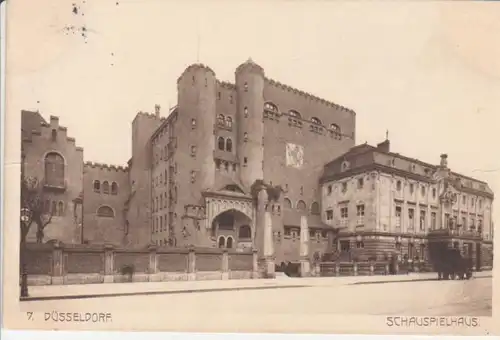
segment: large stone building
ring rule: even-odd
[[[335,251],[337,245],[343,248],[359,231],[355,200],[364,201],[361,216],[366,216],[365,231],[395,232],[395,219],[390,217],[397,199],[401,200],[401,215],[415,201],[414,218],[418,220],[424,203],[404,197],[392,197],[392,191],[384,190],[383,179],[401,175],[401,185],[415,181],[414,185],[426,184],[426,216],[433,216],[432,192],[436,191],[437,214],[444,214],[438,203],[444,183],[452,183],[450,178],[456,175],[441,167],[436,167],[385,152],[366,146],[355,147],[355,112],[351,110],[268,78],[260,66],[249,60],[235,69],[235,83],[220,82],[209,67],[197,64],[188,67],[178,79],[178,104],[163,118],[157,105],[154,114],[138,113],[132,123],[132,156],[126,167],[83,162],[83,152],[54,116],[47,123],[39,113],[23,111],[22,125],[26,175],[42,178],[49,193],[47,207],[54,210],[54,220],[46,227],[45,240],[57,238],[66,243],[108,243],[131,247],[144,247],[151,243],[160,246],[185,246],[189,245],[236,248],[257,247],[263,256],[273,254],[277,261],[299,261],[301,257]],[[272,201],[251,191],[262,180],[268,188],[281,186],[281,193]],[[482,188],[460,190],[483,198],[483,209],[490,209],[493,196],[485,184],[481,182]],[[358,176],[364,173],[365,188],[345,191],[337,183],[349,178],[359,184]],[[484,210],[482,223],[490,238],[491,210]],[[385,162],[384,157],[396,161],[396,166],[384,163],[384,169],[392,169],[386,174],[379,170],[379,162]],[[366,159],[368,150],[377,156],[372,167]],[[424,168],[430,173],[419,174],[410,164],[419,169]],[[348,214],[344,215],[341,205],[352,207]],[[300,237],[309,246],[307,251],[301,248]],[[272,247],[265,245],[264,239],[272,240]],[[273,226],[264,234],[264,225]],[[365,240],[367,251],[371,244]],[[399,166],[407,167],[397,172]]]

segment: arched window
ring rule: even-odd
[[[228,128],[231,128],[232,126],[232,118],[228,116],[227,118],[226,116],[226,123]]]
[[[225,246],[225,238],[222,236],[220,236],[218,240],[218,247],[220,248],[224,248]]]
[[[109,194],[109,183],[106,181],[104,181],[103,184],[103,193],[105,194]]]
[[[301,118],[301,117],[300,113],[294,110],[290,110],[289,113],[289,115],[297,118]]]
[[[244,226],[240,226],[239,231],[238,238],[241,239],[247,239],[251,238],[251,229],[249,225],[242,225]]]
[[[64,186],[65,170],[64,160],[62,156],[55,152],[51,152],[46,155],[45,160],[45,180],[48,185],[59,186]]]
[[[232,141],[229,137],[226,141],[226,151],[231,152],[232,152]]]
[[[100,182],[99,180],[95,180],[94,182],[93,189],[94,187],[94,192],[99,193],[100,193],[101,187]]]
[[[244,109],[244,117],[247,118],[248,116],[248,109],[246,106]]]
[[[57,215],[57,203],[54,201],[52,201],[51,204],[51,214],[53,215]]]
[[[312,117],[311,121],[313,124],[322,125],[322,123],[320,119],[316,117]]]
[[[332,132],[340,133],[340,127],[338,125],[334,124],[330,124],[330,130],[334,131]]]
[[[264,109],[268,111],[271,111],[277,113],[278,111],[278,109],[276,105],[272,103],[268,102],[264,104]]]
[[[232,237],[228,237],[226,243],[226,248],[232,248],[233,246],[233,239]]]
[[[284,198],[284,207],[289,209],[292,208],[292,204],[290,199],[288,198]]]
[[[315,215],[319,215],[320,213],[319,205],[318,202],[313,202],[311,205],[311,214]]]
[[[401,181],[397,181],[396,185],[396,189],[399,191],[400,191],[402,186]]]
[[[118,186],[116,182],[112,182],[111,189],[111,194],[113,195],[117,195],[118,193]]]
[[[304,201],[303,200],[299,200],[297,204],[297,210],[301,211],[305,211],[306,209],[306,205]]]
[[[107,217],[114,218],[115,215],[113,210],[111,207],[107,206],[102,206],[98,208],[97,212],[97,216],[102,217]]]
[[[57,215],[60,216],[64,216],[65,211],[64,210],[64,204],[61,200],[60,202],[59,200],[57,210]]]
[[[218,149],[220,150],[224,150],[225,148],[225,141],[223,137],[219,137],[218,140]]]
[[[225,124],[225,119],[224,115],[220,114],[219,113],[218,120],[218,124],[222,126]]]

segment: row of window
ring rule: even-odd
[[[166,208],[169,203],[167,192],[164,192],[164,193],[154,198],[153,197],[152,204],[152,211],[155,212],[161,211],[162,209]],[[170,204],[175,204],[177,201],[177,188],[176,186],[171,190],[169,190],[170,198]],[[194,177],[194,174],[190,175]]]
[[[360,226],[360,225],[364,225],[365,209],[365,205],[363,204],[358,204],[356,207],[356,218],[357,216],[356,224]],[[340,209],[340,225],[343,226],[347,226],[348,222],[349,215],[349,211],[347,206],[342,206],[338,209]],[[333,209],[329,209],[325,211],[327,221],[332,221],[333,219],[334,214],[333,213]]]
[[[320,213],[320,207],[318,202],[313,202],[311,205],[310,210],[311,214],[315,215],[319,215]],[[303,200],[299,200],[296,205],[296,209],[300,211],[307,211],[307,207],[305,202]],[[291,200],[288,198],[284,198],[284,207],[290,209],[294,208],[293,207]]]
[[[51,213],[53,217],[54,216],[64,216],[65,214],[65,205],[63,201],[47,200],[45,200],[44,205],[44,212],[47,213]]]
[[[112,182],[110,187],[110,185],[108,181],[104,181],[101,186],[101,182],[99,180],[95,180],[93,184],[93,186],[94,192],[99,193],[115,195],[119,194],[118,193],[118,186],[116,182]]]

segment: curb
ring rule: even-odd
[[[389,281],[391,280],[381,281],[372,281],[362,282],[363,281],[347,284],[350,285],[358,285],[373,284],[377,284],[398,283],[418,282],[427,281],[456,281],[454,280],[440,280],[437,278],[428,278],[424,279],[413,279],[401,280],[397,280]],[[492,278],[492,274],[488,276],[484,276],[474,277],[474,276],[469,280],[474,280],[488,278]],[[468,280],[463,280],[466,281]]]
[[[274,286],[250,287],[221,288],[198,289],[163,291],[138,292],[122,293],[93,294],[77,295],[54,296],[32,297],[28,297],[20,298],[20,302],[27,301],[39,301],[60,300],[81,299],[85,299],[107,297],[137,296],[156,295],[167,295],[191,293],[201,293],[212,292],[233,291],[258,290],[285,288],[300,288],[311,287],[308,285],[289,285],[285,286],[279,285]]]

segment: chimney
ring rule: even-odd
[[[444,168],[447,168],[448,164],[447,157],[448,159],[448,155],[446,154],[441,154],[441,159],[440,166]]]
[[[386,140],[378,144],[377,145],[377,149],[382,152],[387,153],[391,152],[390,151],[390,142],[387,138]]]
[[[156,117],[159,117],[160,115],[160,107],[161,109],[160,105],[156,104],[155,107],[155,113]]]

